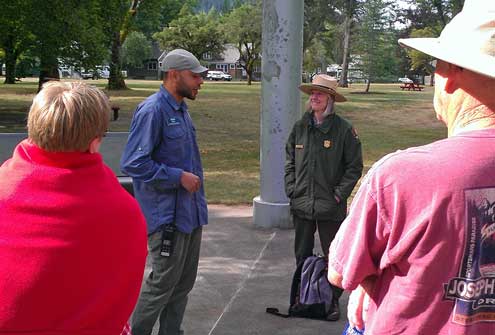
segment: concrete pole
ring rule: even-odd
[[[289,203],[284,190],[285,143],[294,124],[300,116],[301,96],[298,86],[301,82],[304,0],[263,0],[262,75],[260,161],[261,166],[260,175],[260,196],[253,198],[254,214],[254,222],[255,226],[270,228],[276,227],[285,228],[292,228],[289,212]]]

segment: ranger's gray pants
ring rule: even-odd
[[[190,235],[176,231],[175,233],[173,254],[169,257],[164,257],[160,255],[162,232],[156,232],[148,237],[148,256],[153,269],[143,284],[137,304],[132,317],[131,326],[133,335],[150,335],[158,317],[160,322],[159,335],[180,335],[180,328],[187,302],[187,295],[192,289],[196,278],[199,259],[202,230],[202,226],[194,230]]]

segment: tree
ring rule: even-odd
[[[33,41],[33,37],[30,33],[27,26],[29,19],[28,15],[29,5],[28,1],[24,0],[13,0],[2,3],[2,15],[0,15],[0,47],[4,53],[2,58],[6,65],[5,82],[7,84],[14,84],[15,82],[16,63],[19,57],[30,45]]]
[[[434,71],[434,67],[431,65],[434,60],[434,58],[426,54],[413,49],[408,49],[407,53],[410,59],[411,65],[411,69],[415,71],[420,72],[423,76],[425,73],[429,75],[433,75]],[[439,35],[433,29],[426,27],[427,28],[413,30],[410,36],[412,38],[431,37],[435,37]],[[433,86],[433,80],[429,83]]]
[[[170,22],[178,17],[182,7],[186,4],[187,6],[192,8],[197,6],[197,0],[146,0],[140,4],[139,8],[134,21],[132,29],[141,32],[151,41],[153,34],[160,31],[170,23]]]
[[[363,7],[363,11],[358,32],[357,40],[354,49],[359,56],[359,63],[367,79],[367,84],[365,92],[369,92],[371,82],[384,75],[391,65],[395,52],[395,36],[386,29],[387,21],[386,19],[387,15],[386,11],[389,4],[386,0],[367,0]]]
[[[330,22],[334,23],[338,21],[338,16],[333,5],[334,1],[326,0],[306,0],[304,3],[304,18],[303,41],[303,54],[312,44],[317,35],[323,32],[327,31],[329,21]]]
[[[3,66],[5,57],[5,53],[4,50],[0,49],[0,76],[3,75]]]
[[[137,32],[131,32],[128,36],[122,47],[122,63],[127,66],[138,67],[142,66],[143,62],[151,57],[152,51],[150,42],[143,33]]]
[[[127,88],[122,73],[122,45],[124,44],[129,33],[136,30],[141,31],[149,40],[153,34],[167,24],[178,15],[180,8],[189,6],[193,6],[197,4],[197,0],[185,0],[187,1],[173,0],[101,0],[103,4],[102,17],[110,18],[106,26],[106,33],[108,37],[111,52],[110,63],[110,76],[108,82],[108,89],[115,90]]]
[[[219,27],[218,15],[213,10],[207,13],[202,12],[197,14],[190,13],[182,16],[170,22],[169,27],[164,28],[162,31],[153,35],[154,39],[158,41],[163,49],[169,50],[177,48],[185,49],[192,53],[199,59],[206,53],[210,53],[214,55],[221,54],[224,50],[224,45],[225,39]],[[186,13],[189,11],[183,8],[182,13]]]
[[[59,78],[58,66],[60,61],[78,66],[93,66],[102,61],[105,54],[104,35],[101,26],[102,19],[98,14],[98,0],[52,0],[39,2],[36,6],[28,6],[28,27],[35,41],[30,49],[31,56],[38,57],[40,66],[39,89],[44,82],[53,78]]]
[[[144,0],[100,0],[102,3],[102,7],[101,16],[108,18],[105,26],[105,30],[110,49],[110,74],[107,87],[110,90],[119,90],[127,88],[122,74],[122,69],[121,52],[122,46],[131,30],[132,25],[140,4]]]
[[[339,86],[344,87],[348,87],[348,76],[349,62],[351,46],[351,38],[353,19],[356,13],[357,0],[344,0],[342,4],[343,14],[344,18],[343,25],[343,38],[342,61],[342,71],[341,76],[339,82]]]
[[[398,21],[407,25],[400,37],[438,37],[445,26],[463,7],[464,0],[409,0],[410,7],[399,12]],[[433,67],[431,66],[432,58],[422,53],[409,49],[400,54],[407,55],[405,63],[404,72],[412,72],[418,75],[424,76],[433,74]],[[433,81],[429,83],[433,86]]]
[[[234,9],[225,19],[223,27],[225,34],[229,38],[229,42],[233,43],[237,48],[240,54],[238,62],[246,72],[247,76],[247,84],[251,86],[252,76],[255,66],[260,63],[261,51],[262,43],[261,39],[262,23],[262,17],[261,2],[258,1],[254,4],[244,4]]]
[[[69,0],[65,1],[59,0],[42,1],[33,6],[32,1],[24,0],[14,0],[2,4],[2,16],[0,16],[0,45],[5,50],[7,71],[6,82],[14,83],[15,77],[17,60],[26,52],[27,56],[23,58],[23,64],[32,63],[32,59],[37,59],[40,68],[39,85],[50,78],[58,78],[58,66],[60,61],[69,62],[77,67],[93,65],[102,59],[105,52],[103,41],[104,37],[101,28],[101,21],[97,12],[98,0]]]
[[[308,72],[315,73],[320,69],[324,73],[329,62],[340,62],[341,56],[340,52],[341,48],[340,37],[338,30],[339,21],[341,17],[340,13],[336,10],[335,1],[325,0],[306,0],[304,3],[304,19],[303,42],[303,69]]]
[[[409,23],[411,29],[422,29],[428,27],[432,28],[438,26],[441,32],[447,23],[462,9],[465,0],[406,0],[411,5],[402,14],[402,21],[405,23]]]
[[[330,62],[337,63],[340,55],[340,51],[339,40],[340,36],[337,31],[337,26],[333,25],[329,23],[326,31],[316,34],[308,48],[304,51],[303,62],[303,69],[310,73],[317,73],[319,68],[325,74],[327,66]]]

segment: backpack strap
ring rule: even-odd
[[[271,314],[285,318],[289,318],[291,316],[288,314],[284,314],[279,312],[279,309],[272,307],[267,307],[266,310],[267,313]]]
[[[302,270],[304,263],[305,259],[303,259],[297,266],[292,279],[290,297],[290,302],[289,306],[293,306],[298,300],[300,288],[301,276]],[[265,312],[271,314],[285,318],[291,317],[291,314],[284,314],[280,312],[278,308],[271,307],[267,307]],[[289,310],[290,312],[290,307]]]

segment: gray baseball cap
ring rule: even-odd
[[[169,52],[165,57],[162,63],[161,71],[167,72],[170,70],[189,70],[195,73],[202,73],[209,70],[203,66],[202,66],[198,60],[193,54],[186,50],[182,49],[176,49]]]

